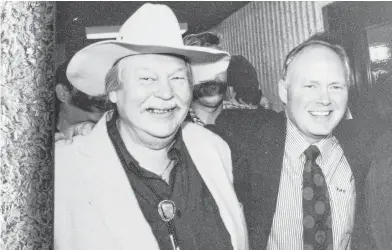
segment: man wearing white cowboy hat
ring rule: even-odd
[[[74,86],[89,95],[108,94],[110,100],[118,107],[113,111],[105,113],[89,135],[74,138],[73,143],[67,145],[62,141],[56,142],[55,163],[55,205],[54,238],[55,249],[70,249],[74,250],[101,249],[248,249],[246,225],[240,204],[234,192],[230,150],[226,143],[219,137],[206,129],[190,123],[183,123],[190,105],[192,94],[192,74],[197,75],[196,81],[205,80],[215,76],[216,71],[207,70],[212,67],[226,71],[230,57],[226,52],[205,48],[183,46],[178,20],[168,6],[145,4],[130,17],[122,27],[116,40],[95,43],[79,51],[71,60],[67,70],[67,76]]]

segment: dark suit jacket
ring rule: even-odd
[[[233,164],[234,183],[237,194],[244,207],[244,211],[248,227],[250,249],[266,249],[276,207],[285,144],[286,126],[286,119],[283,113],[278,114],[269,110],[259,109],[257,110],[225,110],[221,113],[216,122],[216,131],[222,138],[226,140],[231,148]],[[364,183],[369,164],[364,154],[360,150],[362,142],[359,138],[360,133],[353,122],[343,122],[336,130],[335,134],[351,167],[355,179],[357,196],[355,223],[352,241],[352,249],[374,249],[373,241],[371,240],[367,222],[364,215]]]
[[[376,143],[372,151],[372,162],[367,179],[367,185],[365,185],[368,214],[373,235],[377,245],[377,249],[381,250],[386,249],[392,249],[392,127],[392,123],[390,123],[385,125],[389,127],[389,129],[385,126],[386,132],[377,138]]]

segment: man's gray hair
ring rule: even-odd
[[[309,47],[316,46],[323,46],[329,48],[335,52],[340,58],[344,66],[346,74],[347,79],[347,83],[351,86],[354,80],[352,70],[350,64],[350,60],[344,48],[336,42],[334,35],[330,33],[319,33],[312,36],[308,39],[290,51],[285,60],[281,77],[282,80],[286,80],[288,68],[291,63],[300,52]]]

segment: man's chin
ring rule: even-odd
[[[209,96],[203,97],[199,99],[199,102],[206,106],[212,107],[219,106],[223,101],[223,95],[217,95],[213,96]]]
[[[176,126],[167,124],[168,125],[159,125],[161,126],[157,128],[157,127],[146,130],[147,133],[154,137],[158,139],[167,139],[172,137],[176,134],[180,127],[180,125]]]
[[[327,136],[333,132],[333,130],[329,128],[321,127],[323,128],[317,128],[313,129],[310,131],[313,136],[313,137],[318,138],[323,138]]]

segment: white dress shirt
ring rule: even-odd
[[[283,165],[281,174],[277,204],[267,248],[269,250],[290,250],[303,249],[303,220],[302,193],[303,171],[305,160],[304,152],[310,145],[300,134],[297,128],[288,120]],[[332,218],[333,244],[335,250],[350,249],[355,209],[355,184],[353,175],[349,165],[337,140],[334,136],[330,135],[315,144],[320,149],[320,154],[315,161],[320,167],[325,177],[329,192]]]

